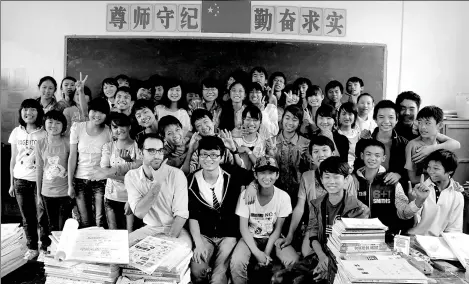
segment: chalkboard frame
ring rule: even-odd
[[[130,39],[134,38],[139,39],[186,39],[209,40],[234,41],[256,41],[275,42],[294,43],[298,42],[303,43],[331,44],[365,46],[370,46],[384,48],[383,77],[383,84],[382,99],[387,99],[387,72],[388,50],[387,45],[379,43],[357,42],[337,41],[333,41],[298,39],[261,38],[245,37],[241,36],[239,37],[235,35],[228,37],[206,36],[191,36],[183,35],[179,36],[169,35],[64,35],[64,77],[67,76],[67,61],[68,39]]]

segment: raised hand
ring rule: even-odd
[[[130,155],[130,151],[129,151],[125,149],[119,149],[119,157],[123,159],[125,161],[129,163],[134,161]]]
[[[220,136],[222,139],[224,143],[226,148],[227,148],[231,151],[236,151],[237,147],[237,146],[234,140],[231,132],[226,130],[220,130]]]
[[[75,84],[76,90],[77,92],[81,92],[85,90],[84,89],[85,83],[88,77],[88,75],[85,76],[85,78],[82,78],[82,74],[80,71],[80,78]]]

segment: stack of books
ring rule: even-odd
[[[27,250],[26,244],[26,240],[23,228],[19,227],[18,223],[13,224],[1,224],[1,278],[25,264],[28,261],[24,259],[24,255]]]
[[[332,231],[328,239],[327,246],[337,259],[350,254],[362,254],[366,253],[379,254],[391,254],[392,252],[385,241],[385,232],[387,228],[378,218],[370,219],[343,218],[337,220],[332,227]]]
[[[189,266],[192,255],[191,249],[186,245],[180,241],[163,237],[158,237],[148,236],[130,248],[130,261],[129,265],[122,266],[122,275],[123,279],[118,281],[124,281],[128,279],[132,281],[145,281],[141,283],[160,283],[175,284],[177,283],[186,284],[190,282],[190,271]]]
[[[46,277],[46,284],[64,283],[83,284],[112,284],[116,282],[121,273],[119,265],[129,263],[128,233],[127,230],[105,230],[102,228],[90,228],[78,230],[78,223],[73,219],[68,219],[62,232],[52,232],[50,237],[52,243],[48,250],[50,254],[46,255],[44,259],[44,265]]]

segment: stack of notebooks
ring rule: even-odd
[[[50,239],[53,241],[49,249],[50,254],[46,255],[44,259],[44,265],[46,277],[46,284],[64,283],[89,284],[112,284],[116,282],[120,274],[120,265],[129,263],[128,234],[127,230],[105,230],[101,228],[90,228],[78,230],[78,223],[73,219],[68,219],[62,232],[52,232]]]
[[[385,232],[388,228],[380,222],[378,218],[370,219],[344,218],[336,220],[332,228],[332,232],[328,239],[327,246],[337,259],[350,254],[361,254],[365,253],[382,254],[391,254],[391,250],[385,242]]]
[[[19,224],[1,224],[1,278],[25,264],[28,261],[24,259],[24,255],[27,251],[26,242],[25,236],[23,228],[19,227]]]
[[[182,242],[164,237],[158,237],[148,236],[130,248],[130,261],[129,265],[122,266],[122,279],[119,279],[118,283],[135,283],[133,282],[124,282],[128,280],[133,281],[144,281],[140,283],[162,283],[173,284],[180,283],[185,284],[190,282],[190,271],[189,266],[192,255],[191,249]]]

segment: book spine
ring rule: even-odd
[[[389,250],[388,246],[384,243],[385,244],[364,244],[356,243],[354,244],[347,244],[341,245],[339,249],[338,249],[340,253],[353,252],[366,252],[383,251],[387,251]]]
[[[155,271],[150,275],[148,276],[161,277],[170,278],[174,278],[175,280],[180,281],[180,275],[176,273],[166,272]],[[144,275],[149,275],[144,272],[140,270],[128,269],[124,268],[122,271],[122,274],[127,273],[127,274]]]
[[[149,275],[143,274],[136,274],[122,273],[122,276],[124,276],[128,278],[133,281],[141,279],[145,279],[145,283],[147,283],[147,280],[154,281],[154,282],[173,283],[177,283],[177,280],[173,278],[163,277],[157,277]]]

